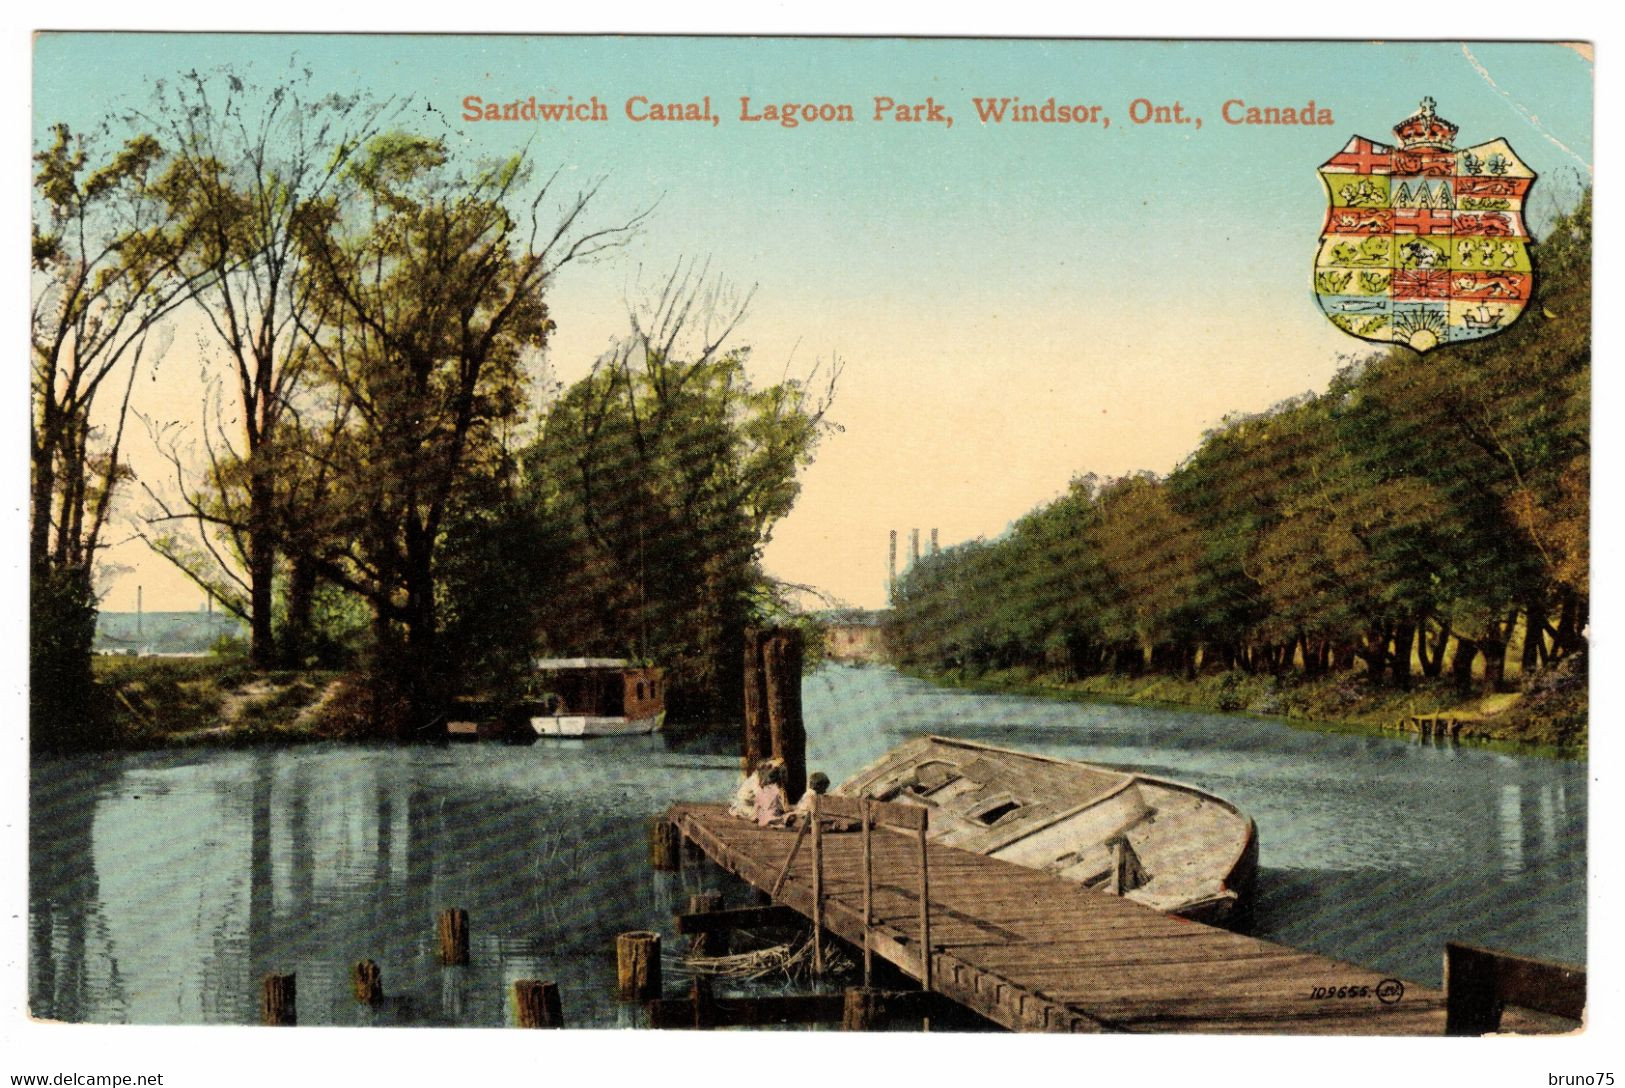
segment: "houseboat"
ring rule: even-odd
[[[646,734],[658,731],[663,725],[665,713],[665,684],[662,669],[635,665],[623,658],[581,658],[542,659],[535,663],[540,700],[528,719],[535,734],[545,737],[596,737]]]
[[[1259,861],[1254,821],[1228,802],[1193,786],[1130,771],[927,735],[902,744],[832,791],[837,794],[925,806],[929,811],[927,835],[932,841],[1042,870],[1132,899],[1167,913],[1215,924],[1239,921],[1250,907]]]

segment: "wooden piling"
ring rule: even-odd
[[[803,657],[802,631],[791,628],[780,628],[773,631],[764,648],[764,670],[773,755],[785,762],[784,786],[788,802],[794,805],[806,790],[806,734],[802,711],[801,688]]]
[[[660,936],[654,932],[634,931],[617,935],[618,997],[624,1001],[656,999],[660,997],[662,986],[660,956]]]
[[[262,987],[261,1014],[262,1023],[269,1026],[293,1026],[297,1025],[296,1000],[296,975],[292,973],[284,974],[271,973],[264,976]]]
[[[514,981],[513,992],[517,1025],[522,1028],[564,1028],[559,990],[554,982],[523,979]]]
[[[681,867],[681,835],[676,825],[663,818],[656,818],[650,825],[649,858],[652,869],[663,871],[678,871]]]
[[[919,900],[920,943],[922,974],[921,979],[922,989],[927,992],[933,991],[933,954],[930,923],[928,849],[926,813],[922,812],[918,832]]]
[[[862,987],[848,987],[844,993],[842,1031],[871,1031],[876,1029],[884,1019],[884,1005],[882,992],[866,986]]]
[[[872,934],[874,922],[873,897],[874,874],[873,869],[872,832],[874,821],[871,801],[865,798],[860,801],[862,821],[862,852],[864,883],[863,912],[863,976],[865,989],[871,986],[873,970],[873,949]]]
[[[1501,1031],[1503,1014],[1508,1006],[1516,1006],[1581,1025],[1586,1015],[1587,972],[1581,966],[1535,959],[1457,942],[1447,942],[1444,959],[1444,985],[1446,996],[1446,1036],[1472,1036]]]
[[[380,968],[375,961],[369,959],[356,962],[352,969],[352,984],[354,995],[359,1003],[369,1005],[379,1004],[383,999]]]
[[[813,971],[816,976],[822,976],[824,969],[822,937],[824,921],[824,872],[821,829],[819,815],[819,802],[823,799],[815,794],[811,804],[811,812],[807,822],[811,829],[813,872],[813,912],[812,917]]]
[[[691,980],[689,999],[692,1011],[691,1026],[695,1029],[708,1029],[714,1026],[717,1020],[713,985],[710,976],[697,976]]]
[[[721,931],[706,931],[692,934],[690,938],[689,951],[692,956],[712,956],[720,954],[719,950],[726,947],[728,940],[728,933]],[[694,915],[712,913],[720,909],[722,901],[721,894],[716,892],[704,892],[691,895],[687,904],[687,915]]]
[[[469,947],[468,913],[461,908],[453,908],[440,912],[437,925],[440,962],[446,966],[466,965],[470,962]]]
[[[760,762],[769,757],[773,752],[772,736],[768,713],[763,647],[769,632],[751,627],[744,632],[744,705],[743,770],[746,775],[752,773]]]

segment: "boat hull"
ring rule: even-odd
[[[901,745],[835,789],[835,793],[919,805],[929,809],[928,836],[940,843],[1044,871],[1129,898],[1167,913],[1213,924],[1242,925],[1250,913],[1258,865],[1258,843],[1255,823],[1228,802],[1193,786],[1136,772],[939,737],[922,737]]]
[[[618,716],[560,715],[530,717],[530,726],[539,737],[606,737],[650,734],[659,731],[663,724],[664,712],[652,716],[633,718]]]

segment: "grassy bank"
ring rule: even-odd
[[[976,674],[911,670],[912,674],[936,683],[982,690],[1109,699],[1133,703],[1172,705],[1222,712],[1233,712],[1371,731],[1387,730],[1412,715],[1452,715],[1462,720],[1462,739],[1498,742],[1571,756],[1584,756],[1587,745],[1587,693],[1584,657],[1564,663],[1537,678],[1522,692],[1461,697],[1447,680],[1418,678],[1408,692],[1368,683],[1359,673],[1312,678],[1247,673],[1239,670],[1201,675],[1193,680],[1158,673],[1134,677],[1108,674],[1076,679],[1020,668]]]
[[[94,660],[97,727],[94,732],[100,746],[110,748],[143,748],[338,739],[354,735],[354,722],[342,712],[344,684],[336,673],[295,671],[255,672],[243,658],[210,656],[197,658],[99,657]]]

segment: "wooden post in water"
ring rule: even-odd
[[[662,817],[658,817],[650,824],[650,839],[649,852],[651,868],[661,871],[676,871],[681,869],[681,833],[675,824]]]
[[[263,1024],[270,1026],[293,1026],[297,1025],[296,1000],[296,975],[292,973],[284,974],[273,973],[265,975],[262,984],[261,1016]]]
[[[514,981],[513,991],[517,1025],[522,1028],[564,1028],[559,990],[554,982],[524,979]]]
[[[928,816],[922,808],[920,813],[918,836],[919,858],[919,885],[922,975],[922,989],[929,993],[933,988],[933,971],[930,924],[927,837]]]
[[[690,987],[691,1022],[693,1029],[709,1029],[715,1025],[716,1019],[714,992],[711,978],[707,976],[697,976],[692,979]]]
[[[356,962],[352,970],[352,983],[354,995],[360,1004],[375,1005],[381,1002],[384,996],[381,984],[381,973],[378,964],[374,961],[369,959]]]
[[[873,907],[873,865],[872,842],[873,815],[870,799],[864,797],[860,802],[862,818],[862,844],[864,879],[864,936],[863,947],[864,989],[872,987],[873,944],[872,931],[874,922]]]
[[[813,875],[813,913],[812,917],[813,931],[813,971],[815,975],[823,975],[823,962],[822,941],[824,893],[822,839],[819,815],[820,796],[815,794],[812,800],[811,812],[808,820],[811,830]]]
[[[662,986],[660,955],[660,936],[654,932],[634,931],[617,935],[618,986],[617,993],[622,1001],[638,1001],[660,998]]]
[[[773,753],[772,736],[767,707],[767,693],[764,669],[764,644],[769,632],[755,628],[745,630],[744,643],[744,705],[743,772],[748,775],[753,772],[758,764]]]
[[[470,961],[469,946],[468,913],[463,908],[452,908],[439,913],[437,925],[440,962],[446,966],[456,966],[467,965]]]
[[[768,714],[772,740],[772,754],[785,763],[785,789],[788,802],[792,805],[799,801],[806,788],[806,735],[802,712],[801,689],[803,654],[802,632],[792,628],[780,628],[773,631],[765,647],[764,658]]]
[[[848,987],[844,992],[842,1031],[873,1031],[884,1018],[883,994],[867,985],[863,987]]]
[[[690,940],[690,953],[697,956],[710,956],[718,954],[717,948],[724,946],[728,938],[726,933],[694,933]],[[687,913],[691,915],[709,913],[720,909],[722,900],[721,894],[717,892],[704,892],[691,895],[687,905]]]

